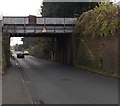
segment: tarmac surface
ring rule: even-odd
[[[51,62],[36,58],[32,56],[26,56],[26,57],[22,59],[12,60],[11,59],[12,65],[8,70],[8,71],[2,78],[3,88],[2,86],[3,98],[3,104],[30,104],[34,102],[38,104],[118,104],[118,80],[114,78],[106,77],[94,74],[80,70],[53,62]]]

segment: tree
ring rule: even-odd
[[[80,15],[84,12],[89,10],[93,8],[97,5],[99,4],[95,2],[43,2],[43,6],[40,8],[42,8],[42,12],[41,13],[43,17],[75,17],[76,14],[79,14]]]
[[[106,36],[117,35],[117,34],[119,31],[118,21],[120,20],[118,20],[119,16],[118,15],[119,11],[119,7],[115,4],[108,2],[102,2],[104,3],[99,3],[99,7],[97,7],[81,15],[79,19],[78,20],[77,26],[79,27],[79,33],[81,33],[81,35],[88,36],[86,35],[94,37],[99,36],[104,37]]]

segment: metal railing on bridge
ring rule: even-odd
[[[18,33],[72,33],[74,29],[74,28],[77,18],[51,18],[35,17],[3,17],[3,32],[8,32],[13,34]]]

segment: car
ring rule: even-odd
[[[17,56],[17,58],[24,58],[24,54],[22,53],[18,53]]]
[[[28,51],[24,51],[24,55],[29,55],[29,52]]]

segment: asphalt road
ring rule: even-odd
[[[38,59],[32,56],[27,56],[23,59],[18,59],[18,61],[20,65],[20,69],[26,84],[29,90],[29,92],[31,96],[34,101],[38,101],[40,100],[44,102],[44,104],[118,104],[118,80],[113,78],[107,77],[102,76],[83,71],[70,67],[56,63],[47,61],[40,59]]]

